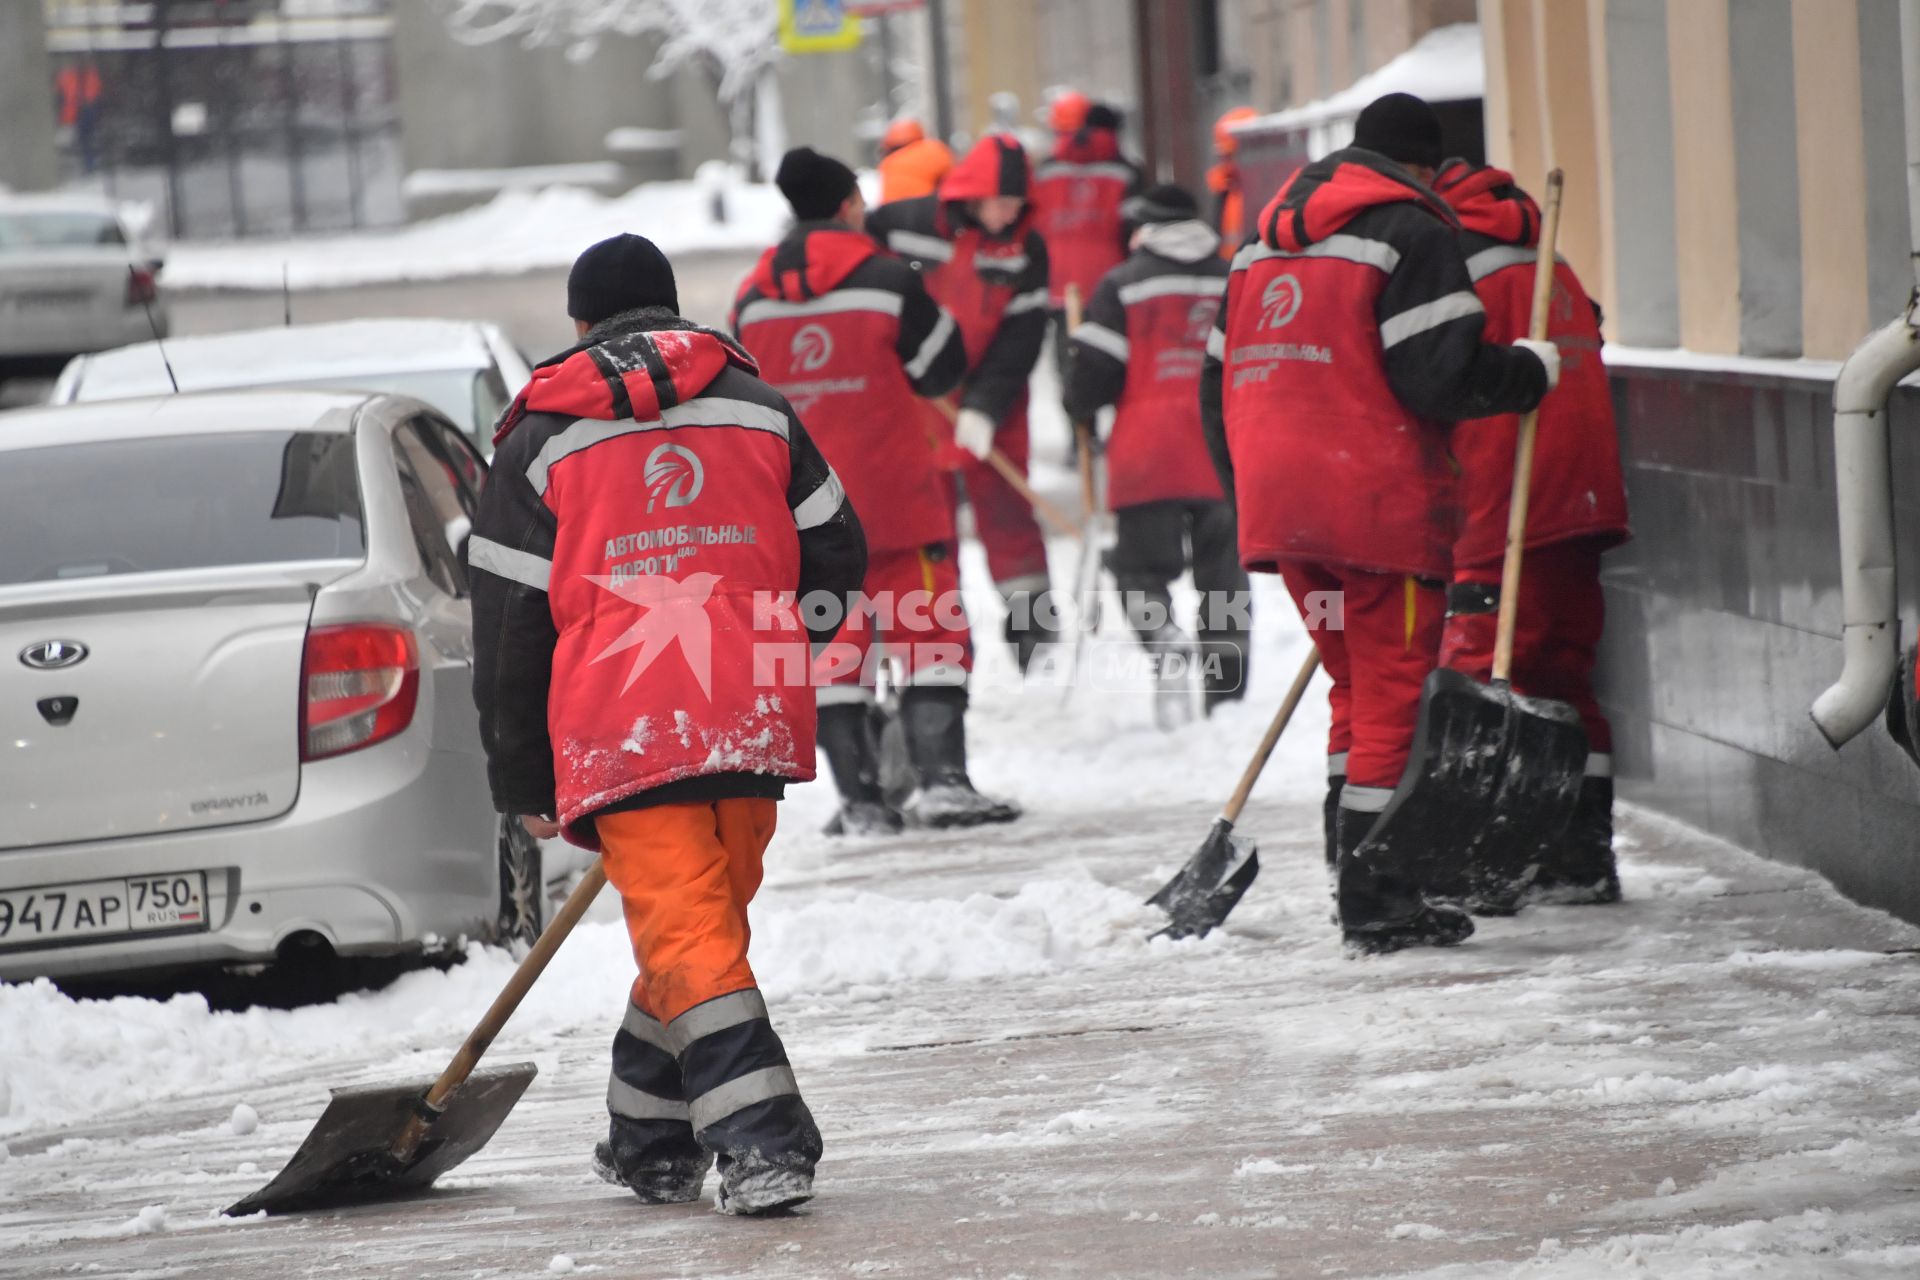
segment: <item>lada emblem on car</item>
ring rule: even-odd
[[[19,659],[25,666],[40,670],[54,670],[67,668],[78,664],[88,656],[90,651],[86,645],[70,640],[51,640],[28,646],[20,652]]]

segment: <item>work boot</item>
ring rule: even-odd
[[[1416,887],[1387,868],[1372,865],[1364,840],[1379,815],[1360,812],[1341,806],[1337,818],[1338,868],[1337,904],[1346,950],[1354,957],[1380,955],[1415,946],[1453,946],[1465,941],[1475,931],[1471,916],[1456,908],[1426,902]]]
[[[968,697],[963,687],[910,687],[901,694],[901,716],[908,751],[920,783],[903,807],[904,816],[916,826],[942,828],[1012,821],[1021,815],[1019,805],[984,796],[975,789],[967,774],[964,714]]]
[[[743,1159],[729,1162],[722,1172],[722,1177],[715,1201],[715,1208],[721,1213],[739,1216],[762,1216],[776,1214],[804,1203],[813,1197],[813,1175],[810,1171],[791,1169]]]
[[[595,1144],[592,1160],[593,1171],[606,1183],[628,1188],[646,1205],[692,1203],[700,1198],[706,1174],[713,1162],[712,1155],[696,1146],[689,1127],[685,1144],[688,1150],[671,1155],[663,1154],[655,1143],[645,1156],[627,1149],[628,1144],[621,1143],[621,1123],[615,1119],[611,1140]]]
[[[1325,844],[1325,859],[1330,878],[1337,869],[1339,848],[1338,837],[1338,820],[1340,809],[1340,800],[1346,781],[1346,774],[1329,774],[1327,794],[1323,803],[1323,825]]]
[[[818,708],[817,744],[826,755],[841,801],[841,808],[823,830],[830,836],[891,834],[901,831],[904,825],[900,814],[885,801],[880,782],[881,770],[869,707],[863,702],[829,704]]]
[[[1559,905],[1602,905],[1620,902],[1621,892],[1612,844],[1614,787],[1611,777],[1586,777],[1570,824],[1563,834],[1540,850],[1540,870],[1531,888],[1530,901]]]

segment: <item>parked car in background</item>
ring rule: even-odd
[[[12,376],[51,376],[74,356],[167,334],[168,316],[159,285],[160,259],[144,250],[114,204],[103,197],[76,195],[28,195],[0,193],[0,383]]]
[[[463,545],[486,469],[468,434],[422,401],[385,394],[284,391],[195,394],[14,412],[0,439],[0,980],[137,972],[185,966],[435,951],[463,937],[504,940],[537,937],[546,904],[539,845],[492,810],[471,685],[472,638]]]
[[[491,455],[491,429],[500,412],[531,376],[526,361],[496,326],[477,322],[421,319],[368,319],[248,330],[174,338],[160,345],[150,340],[74,359],[61,373],[49,400],[56,405],[166,394],[176,382],[181,391],[269,387],[369,390],[409,395],[430,404],[463,429],[484,454]]]

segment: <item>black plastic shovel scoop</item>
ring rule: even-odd
[[[1199,847],[1179,872],[1147,901],[1167,911],[1171,921],[1152,936],[1178,939],[1202,937],[1223,922],[1253,882],[1259,871],[1257,846],[1249,839],[1233,834],[1234,826],[1266,764],[1305,693],[1319,664],[1318,650],[1312,648],[1231,797]]]
[[[462,1163],[490,1140],[537,1074],[533,1063],[518,1063],[482,1072],[474,1068],[605,883],[604,870],[596,861],[555,916],[438,1079],[334,1090],[326,1110],[287,1166],[269,1184],[223,1211],[230,1216],[289,1213],[400,1198],[426,1190],[440,1175]]]
[[[1425,682],[1413,753],[1400,783],[1362,847],[1367,858],[1415,880],[1430,897],[1459,899],[1488,912],[1510,911],[1536,871],[1539,849],[1566,828],[1579,793],[1588,747],[1580,718],[1569,704],[1515,694],[1510,683],[1538,410],[1524,414],[1519,428],[1491,683],[1485,686],[1458,671],[1435,670]],[[1536,340],[1547,338],[1563,180],[1557,168],[1548,177],[1530,328]]]

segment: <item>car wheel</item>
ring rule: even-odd
[[[505,946],[519,941],[530,944],[538,938],[546,922],[546,894],[542,870],[542,852],[539,844],[516,819],[504,815],[500,820],[498,833],[499,909],[491,941]]]

